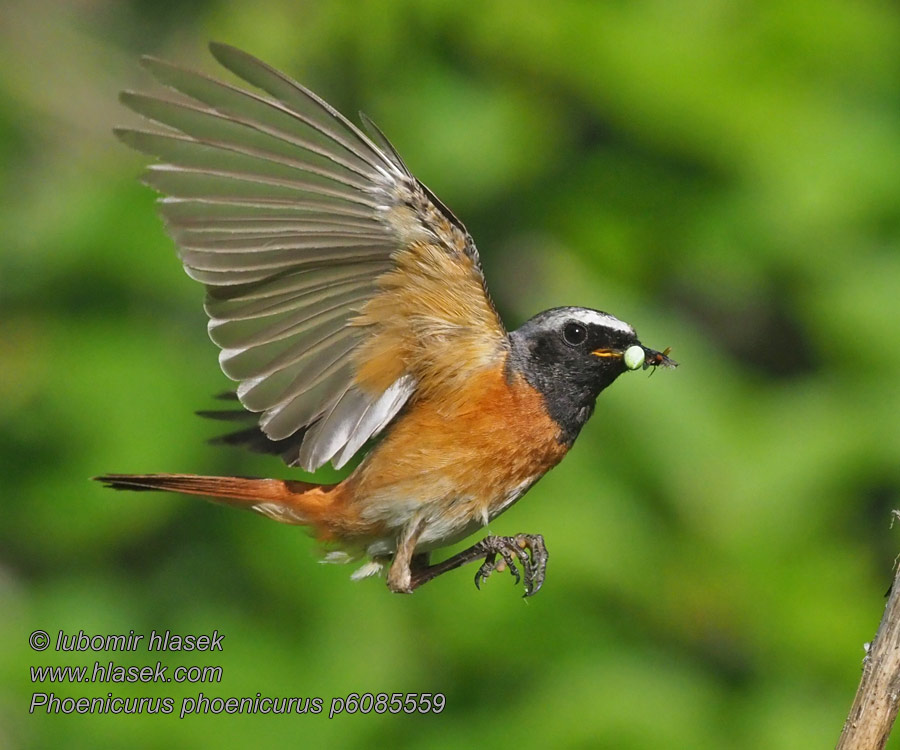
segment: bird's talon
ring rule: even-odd
[[[548,553],[542,536],[521,534],[516,537],[516,544],[523,549],[527,549],[530,554],[528,555],[529,563],[526,572],[524,597],[530,597],[537,593],[543,585],[548,557]]]
[[[476,587],[480,589],[480,584],[495,571],[503,572],[508,569],[517,584],[524,582],[524,597],[533,596],[541,587],[544,581],[547,553],[541,535],[531,535],[521,534],[514,537],[487,537],[479,544],[485,553],[484,561],[475,576]],[[522,574],[518,571],[521,564]]]
[[[496,553],[491,551],[484,559],[484,561],[475,574],[475,582],[476,588],[480,590],[480,586],[483,581],[487,579],[496,568]]]
[[[503,559],[501,561],[493,570],[501,570],[501,564],[505,570],[508,566],[508,568],[512,576],[514,577],[517,584],[521,581],[521,577],[513,556],[507,548],[501,547],[499,551]]]

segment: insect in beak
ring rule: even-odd
[[[660,352],[641,346],[644,354],[643,369],[650,367],[657,367],[661,366],[669,368],[673,368],[678,366],[677,362],[673,360],[668,356],[671,351],[671,347],[667,347],[663,352]]]

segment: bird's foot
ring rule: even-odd
[[[502,571],[507,568],[518,584],[522,579],[517,564],[522,566],[524,577],[525,597],[530,597],[539,591],[544,581],[548,554],[542,535],[520,534],[508,537],[488,536],[473,547],[485,555],[484,561],[475,575],[475,586],[480,589],[481,583],[496,571]]]
[[[490,536],[449,558],[433,565],[429,565],[427,555],[418,555],[411,560],[409,586],[404,588],[404,592],[413,590],[441,575],[473,561],[484,559],[475,578],[476,586],[480,588],[481,582],[496,571],[501,572],[508,568],[517,581],[524,580],[525,597],[533,596],[541,587],[544,581],[548,554],[543,537],[538,534],[519,534],[507,537]],[[521,565],[523,576],[518,572]]]

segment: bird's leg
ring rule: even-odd
[[[422,565],[418,555],[413,559],[409,589],[411,591],[442,574],[455,569],[480,558],[485,559],[475,576],[476,587],[494,571],[502,568],[504,564],[519,583],[520,577],[516,561],[522,566],[524,575],[525,597],[533,596],[541,587],[544,581],[548,554],[543,538],[540,534],[519,534],[511,537],[489,536],[474,545],[439,563],[427,566],[427,557]],[[498,555],[502,558],[502,562],[497,562]]]
[[[387,584],[390,590],[395,593],[412,593],[415,587],[412,583],[411,568],[413,560],[420,557],[414,554],[418,540],[425,527],[425,519],[415,518],[404,526],[398,539],[397,546],[387,577]]]

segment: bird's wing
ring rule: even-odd
[[[188,275],[206,285],[210,337],[221,348],[220,365],[227,376],[239,382],[237,397],[248,411],[258,413],[261,432],[278,446],[293,445],[288,461],[312,471],[330,460],[340,467],[371,437],[383,429],[415,392],[449,393],[473,369],[496,363],[508,346],[506,333],[487,293],[477,251],[463,225],[410,173],[399,156],[376,128],[371,139],[316,95],[254,57],[224,44],[210,45],[218,62],[262,93],[251,92],[153,58],[144,58],[145,66],[172,91],[160,96],[123,92],[124,104],[162,127],[151,130],[119,129],[116,134],[127,144],[160,159],[147,170],[146,182],[164,195],[160,208]]]

